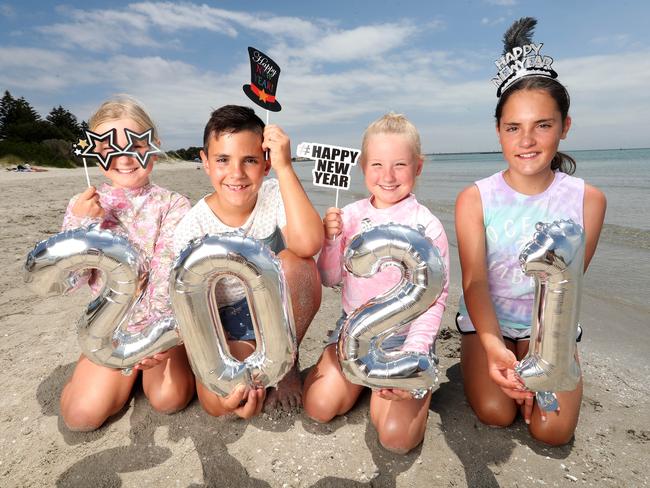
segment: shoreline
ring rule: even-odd
[[[450,240],[451,288],[437,347],[441,362],[438,389],[434,391],[424,443],[405,457],[381,449],[368,418],[368,394],[349,413],[323,425],[310,421],[303,413],[263,415],[250,421],[209,418],[194,399],[183,412],[168,416],[153,412],[139,387],[126,408],[95,433],[72,433],[65,428],[58,414],[59,394],[79,355],[74,324],[89,296],[86,292],[66,297],[40,298],[22,286],[22,266],[27,253],[37,241],[58,232],[67,200],[86,186],[83,168],[57,169],[42,173],[0,173],[0,216],[5,224],[2,236],[4,276],[0,282],[0,315],[3,327],[0,363],[6,394],[0,412],[3,434],[0,438],[0,481],[3,486],[137,486],[156,483],[162,486],[294,486],[305,487],[350,486],[513,486],[518,485],[575,486],[644,486],[650,483],[645,460],[650,434],[648,365],[644,340],[630,324],[647,322],[646,308],[634,309],[615,299],[603,300],[604,277],[617,272],[619,264],[597,256],[587,276],[581,316],[587,332],[580,348],[585,387],[580,419],[574,440],[566,446],[551,449],[531,439],[522,420],[505,429],[494,429],[480,424],[465,400],[459,363],[459,337],[453,321],[460,292],[460,277],[452,215],[440,214]],[[318,360],[326,333],[340,309],[340,296],[325,288],[323,303],[300,348],[302,374]],[[156,183],[188,195],[193,202],[211,190],[209,180],[191,164],[160,163],[152,174]],[[91,168],[91,180],[99,183],[99,169]]]

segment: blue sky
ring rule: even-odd
[[[28,99],[43,116],[59,103],[85,120],[103,100],[114,93],[128,93],[143,101],[159,126],[165,149],[201,144],[202,130],[211,110],[227,103],[252,105],[240,87],[249,81],[247,46],[253,46],[269,54],[282,68],[276,95],[284,110],[271,114],[271,122],[282,124],[296,146],[301,140],[357,147],[366,125],[388,110],[404,113],[419,127],[425,152],[497,151],[493,117],[496,95],[490,79],[495,73],[494,60],[501,56],[501,36],[511,21],[525,15],[539,19],[534,41],[545,43],[541,53],[554,57],[554,67],[571,94],[573,125],[564,149],[650,147],[650,37],[647,21],[650,16],[650,3],[645,0],[615,1],[470,0],[462,1],[307,1],[139,2],[88,2],[0,1],[0,89]]]

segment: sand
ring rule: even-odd
[[[138,387],[125,409],[94,433],[72,433],[61,422],[58,403],[61,389],[71,373],[79,353],[74,325],[89,297],[84,292],[68,297],[40,298],[23,286],[22,267],[27,253],[37,241],[58,233],[66,203],[71,195],[83,189],[85,180],[81,170],[53,170],[43,173],[0,173],[0,221],[2,225],[2,273],[0,288],[2,398],[0,405],[0,486],[219,486],[325,487],[352,486],[394,487],[421,486],[646,486],[650,433],[646,376],[622,366],[615,344],[607,355],[587,346],[581,351],[585,385],[580,420],[574,440],[566,446],[551,449],[531,439],[522,420],[505,429],[493,429],[479,423],[464,398],[459,361],[459,337],[453,325],[453,312],[457,307],[460,285],[456,250],[452,247],[452,282],[447,310],[437,346],[441,359],[440,385],[433,396],[424,444],[405,456],[391,454],[380,447],[368,417],[368,395],[364,395],[349,413],[324,426],[313,422],[300,413],[263,415],[250,421],[229,418],[213,419],[203,412],[195,399],[186,410],[171,416],[154,413]],[[320,354],[324,334],[340,311],[339,295],[325,288],[322,307],[300,348],[303,373],[314,364]],[[172,165],[159,164],[154,173],[156,183],[187,194],[194,202],[209,190],[209,180],[191,163]],[[605,313],[614,305],[593,303]],[[599,309],[590,309],[591,320],[598,320]],[[100,181],[96,168],[90,172],[95,183]],[[456,243],[452,228],[447,228],[451,243]]]

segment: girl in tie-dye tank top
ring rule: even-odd
[[[557,393],[559,410],[547,414],[534,404],[532,392],[526,391],[514,371],[515,364],[528,352],[535,283],[521,271],[518,258],[523,246],[533,237],[536,222],[572,219],[584,227],[586,239],[585,269],[594,253],[604,218],[606,203],[602,192],[571,175],[575,169],[575,160],[557,151],[560,141],[565,138],[571,125],[568,94],[564,86],[551,77],[526,76],[512,84],[501,94],[496,110],[496,128],[507,169],[480,181],[460,192],[456,204],[456,228],[463,280],[463,293],[456,322],[461,333],[461,363],[466,397],[481,421],[489,425],[509,426],[521,411],[533,437],[548,444],[559,445],[570,441],[577,424],[582,393],[582,380],[574,391]]]

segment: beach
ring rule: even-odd
[[[446,173],[425,173],[418,184],[417,196],[441,219],[449,237],[451,259],[449,299],[437,345],[440,362],[439,384],[433,395],[424,443],[404,457],[383,450],[368,417],[369,397],[366,393],[349,413],[321,426],[300,413],[264,414],[250,421],[228,418],[212,418],[203,412],[196,399],[181,413],[165,415],[152,411],[139,386],[125,409],[93,433],[75,433],[67,430],[59,415],[59,395],[79,356],[75,324],[90,296],[86,291],[66,297],[43,298],[29,291],[23,283],[23,263],[35,243],[59,232],[68,199],[85,188],[83,169],[54,169],[41,173],[0,172],[0,211],[3,275],[0,280],[1,362],[3,397],[0,408],[0,487],[57,486],[129,487],[133,486],[386,487],[435,486],[507,487],[514,486],[648,486],[650,478],[646,469],[650,436],[648,336],[650,256],[647,189],[638,189],[638,178],[607,191],[606,163],[584,178],[605,190],[614,213],[608,215],[598,251],[586,276],[580,319],[586,334],[579,348],[584,379],[584,397],[575,438],[566,446],[551,448],[532,440],[522,419],[507,429],[489,428],[478,421],[464,398],[459,360],[459,337],[453,321],[461,290],[460,273],[453,222],[453,199],[464,185],[503,166],[493,157],[493,165],[480,166],[484,174],[476,174],[476,166],[456,165]],[[340,311],[340,296],[330,289],[323,289],[323,303],[300,348],[300,366],[304,374],[317,361],[326,335]],[[187,195],[193,203],[211,190],[209,180],[195,163],[156,164],[153,182]],[[309,163],[295,163],[304,185],[320,213],[334,204],[335,192],[312,186]],[[341,206],[364,196],[358,174],[350,192],[341,192]],[[96,168],[89,170],[95,185],[102,181]]]

